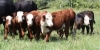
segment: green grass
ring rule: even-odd
[[[4,41],[3,36],[3,32],[2,34],[3,28],[4,27],[0,26],[0,29],[1,31],[0,32],[0,50],[100,50],[100,30],[99,32],[100,28],[100,24],[99,21],[100,23],[99,15],[100,17],[100,12],[97,10],[93,10],[95,14],[96,25],[95,23],[94,26],[94,30],[95,34],[90,36],[91,35],[85,35],[87,34],[83,35],[81,34],[79,29],[79,31],[77,31],[77,34],[76,39],[73,39],[71,35],[70,34],[67,41],[65,38],[65,36],[63,39],[59,39],[59,37],[55,31],[53,31],[51,35],[50,40],[49,42],[45,42],[45,41],[41,39],[38,41],[34,40],[34,38],[31,42],[27,37],[26,35],[25,37],[23,40],[19,40],[19,38],[17,35],[16,37],[12,39],[12,37],[10,36],[8,36],[8,40]],[[60,9],[44,9],[50,12],[58,11]],[[74,9],[77,14],[79,12],[82,11],[84,10],[76,10]],[[44,11],[43,9],[42,11]]]

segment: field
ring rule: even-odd
[[[54,30],[51,35],[50,40],[49,42],[45,42],[45,41],[41,39],[38,41],[34,40],[34,39],[31,41],[29,40],[27,36],[24,36],[26,37],[22,40],[19,40],[19,38],[17,35],[13,40],[11,36],[8,36],[8,40],[4,41],[3,37],[3,33],[2,32],[3,30],[1,29],[3,29],[2,25],[0,26],[0,30],[2,30],[2,31],[0,31],[0,50],[100,50],[100,30],[99,32],[100,28],[100,22],[99,24],[100,20],[99,18],[100,14],[100,11],[96,10],[92,10],[94,11],[96,24],[94,24],[94,33],[96,34],[92,35],[88,35],[86,34],[82,35],[80,32],[82,31],[78,30],[77,33],[76,39],[73,39],[71,35],[69,35],[68,40],[67,39],[66,41],[64,36],[63,39],[59,39],[59,36],[58,35]],[[61,10],[59,9],[44,9],[50,12]],[[75,12],[77,13],[83,10],[78,10],[74,9]],[[42,11],[44,11],[43,9]]]

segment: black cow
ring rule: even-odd
[[[11,15],[12,17],[12,13],[15,11],[15,7],[12,0],[0,0],[0,24],[4,23],[2,24],[5,25],[5,18],[7,15]]]
[[[91,30],[90,34],[94,33],[93,32],[93,23],[95,23],[94,16],[94,15],[93,11],[88,11],[90,10],[86,11],[83,11],[77,14],[75,21],[74,28],[73,36],[74,35],[76,34],[76,29],[78,29],[82,28],[82,32],[84,35],[84,30],[86,26],[87,31],[87,35],[89,32],[89,28],[91,28]]]
[[[15,2],[16,11],[18,11],[29,12],[33,10],[37,10],[37,5],[34,1],[30,0],[22,0]]]

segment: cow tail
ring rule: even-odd
[[[95,25],[95,20],[93,22]]]
[[[93,23],[95,24],[96,23],[94,19],[94,13],[92,11],[93,17]]]

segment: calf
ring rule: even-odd
[[[68,10],[63,10],[55,12],[52,13],[53,19],[53,26],[51,27],[47,27],[49,26],[45,27],[48,29],[44,31],[47,31],[45,39],[47,41],[49,41],[49,38],[52,31],[55,30],[59,31],[60,30],[65,29],[64,32],[67,39],[68,37],[69,32],[70,20],[70,11]]]
[[[88,35],[89,31],[89,26],[91,29],[91,35],[93,32],[93,23],[95,23],[94,16],[94,15],[93,11],[83,11],[79,13],[78,13],[76,18],[75,21],[74,30],[73,35],[77,34],[76,33],[76,29],[78,29],[82,28],[82,32],[84,35],[84,30],[86,26],[87,32]]]

